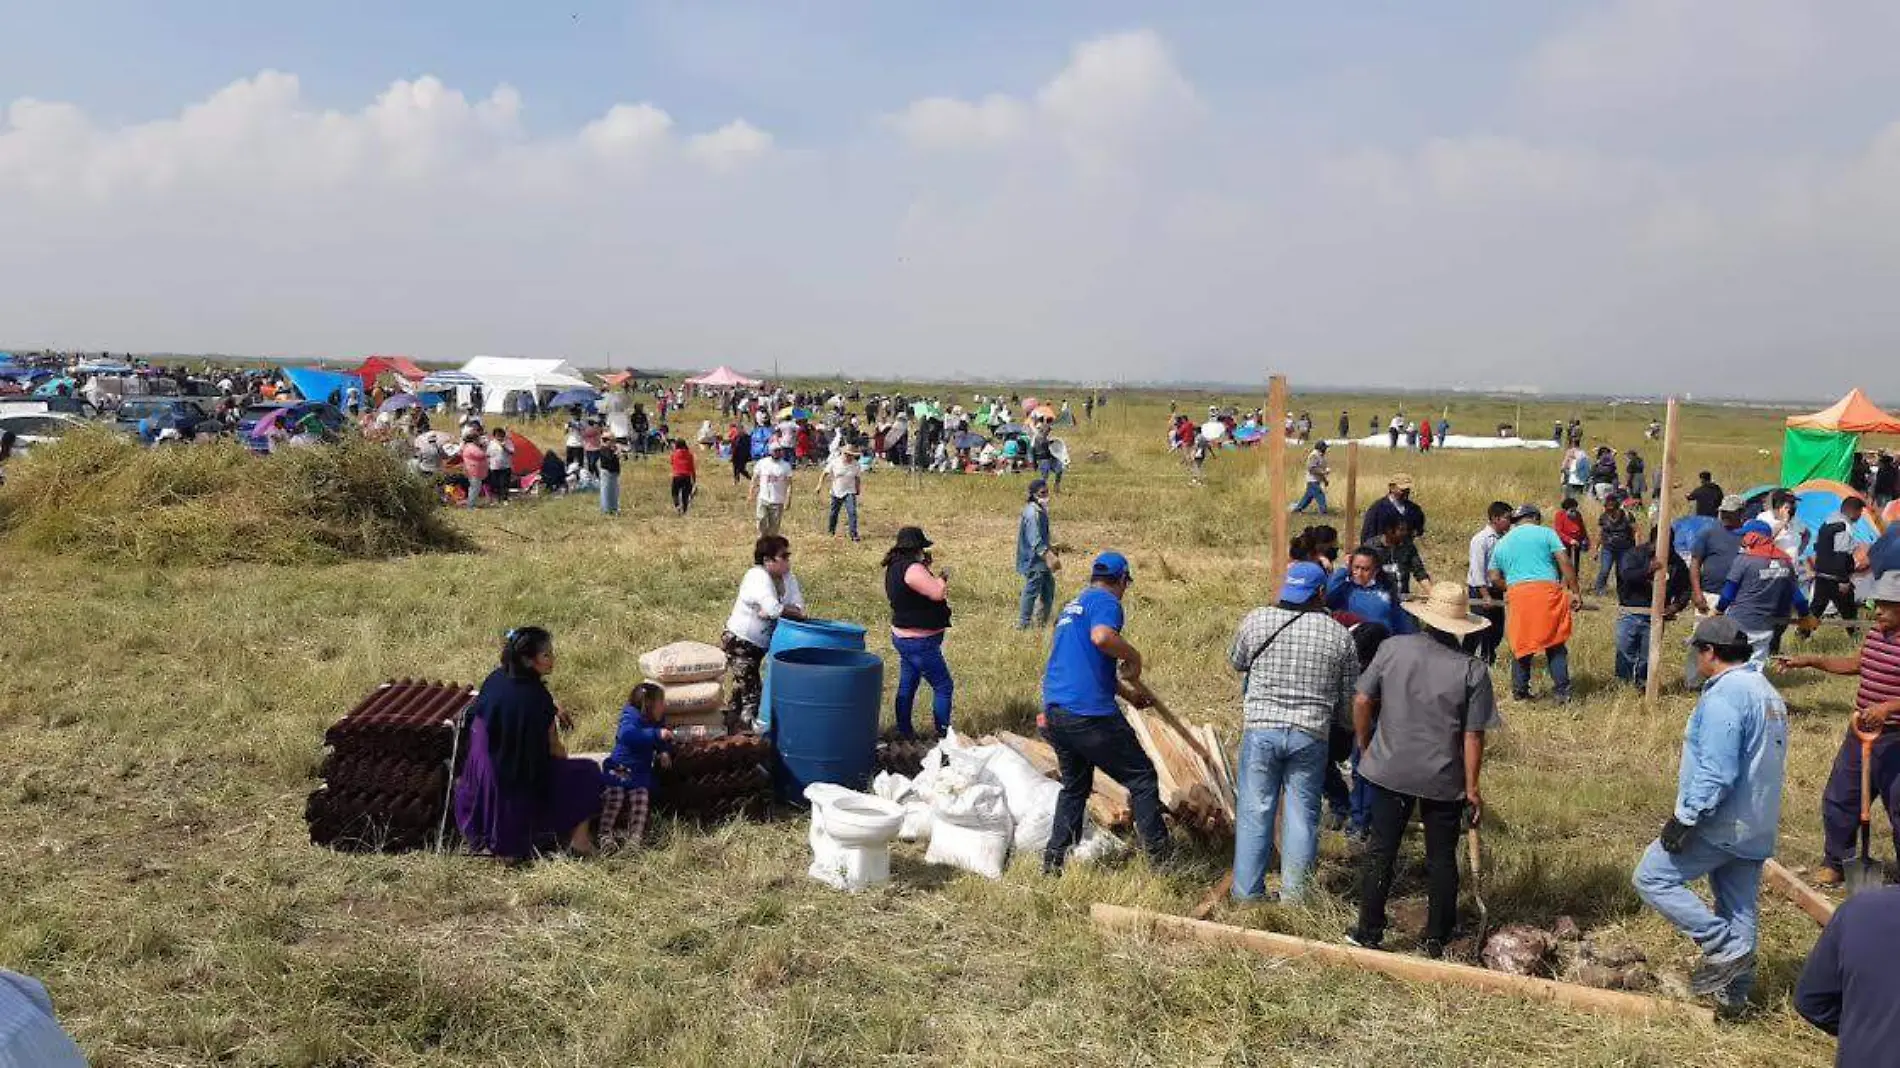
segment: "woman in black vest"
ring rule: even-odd
[[[937,735],[942,736],[950,726],[954,683],[943,654],[944,635],[951,624],[951,609],[947,602],[948,570],[933,574],[929,548],[933,544],[919,527],[907,526],[899,530],[893,547],[884,558],[885,589],[891,608],[893,646],[900,660],[900,675],[894,706],[896,728],[901,736],[912,737],[912,708],[921,681],[927,681],[933,690],[933,718]]]

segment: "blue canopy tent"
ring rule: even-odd
[[[341,407],[349,389],[361,390],[361,379],[353,374],[331,372],[313,368],[285,368],[284,373],[304,400],[329,403]]]

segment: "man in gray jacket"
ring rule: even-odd
[[[1037,628],[1048,626],[1055,596],[1055,572],[1061,566],[1052,548],[1047,506],[1049,498],[1048,483],[1042,477],[1029,482],[1026,504],[1020,518],[1016,552],[1016,570],[1024,578],[1017,629],[1026,631],[1030,626],[1033,611]]]

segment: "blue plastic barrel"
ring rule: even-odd
[[[781,799],[799,802],[806,786],[817,782],[832,783],[854,790],[866,790],[875,770],[878,717],[882,698],[883,662],[877,655],[861,650],[809,647],[772,652],[778,713],[774,725],[776,761],[774,777]]]
[[[796,648],[830,648],[860,650],[866,649],[866,631],[864,627],[847,622],[815,619],[781,619],[776,625],[762,669],[762,689],[760,718],[758,729],[762,732],[768,731],[775,718],[771,654]]]

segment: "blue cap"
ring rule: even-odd
[[[1288,602],[1302,604],[1311,600],[1323,590],[1327,579],[1326,572],[1318,564],[1307,561],[1297,561],[1289,565],[1281,591],[1281,599]]]
[[[1767,523],[1760,520],[1751,520],[1740,527],[1737,533],[1742,536],[1753,533],[1772,538],[1774,534],[1773,530]]]
[[[1113,579],[1132,578],[1129,562],[1123,554],[1110,550],[1102,553],[1096,557],[1092,564],[1091,577],[1095,579]]]

